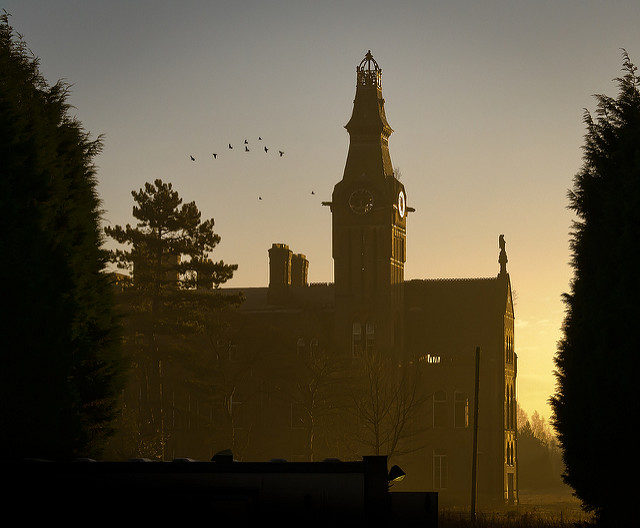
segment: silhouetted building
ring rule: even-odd
[[[405,187],[394,174],[387,143],[392,130],[387,121],[382,94],[382,72],[369,51],[356,70],[356,92],[352,115],[346,127],[351,140],[343,177],[335,186],[329,206],[332,214],[332,241],[335,283],[308,283],[308,259],[280,242],[269,249],[269,286],[260,288],[221,288],[228,293],[243,292],[246,301],[231,316],[229,334],[216,345],[217,371],[226,373],[218,382],[224,389],[217,402],[196,402],[190,397],[178,405],[173,401],[167,428],[171,430],[170,456],[193,456],[194,450],[230,447],[245,460],[269,459],[278,456],[294,461],[353,456],[355,448],[346,446],[344,425],[321,419],[345,403],[320,397],[322,387],[338,387],[338,376],[325,359],[345,358],[357,367],[358,361],[375,352],[391,357],[399,364],[418,364],[422,373],[420,390],[429,400],[418,420],[413,452],[395,457],[408,474],[401,489],[439,491],[442,502],[468,504],[471,489],[472,417],[475,347],[482,347],[479,406],[478,489],[480,504],[484,501],[517,501],[516,356],[514,349],[514,314],[504,237],[500,236],[499,273],[492,278],[403,280],[407,238],[407,214],[415,210],[409,206]]]
[[[431,395],[423,425],[426,430],[420,440],[424,445],[415,455],[401,457],[408,473],[406,487],[439,490],[444,502],[468,502],[470,490],[473,380],[475,346],[481,346],[478,490],[481,500],[517,501],[516,456],[516,355],[514,351],[514,315],[504,238],[500,236],[499,274],[494,278],[425,280],[404,281],[404,264],[406,260],[407,214],[414,209],[408,206],[406,189],[394,174],[387,143],[392,130],[385,115],[381,71],[369,51],[358,67],[353,113],[346,127],[351,139],[343,178],[335,186],[331,202],[323,202],[331,208],[335,284],[306,284],[308,262],[284,244],[274,244],[269,251],[270,287],[242,289],[247,298],[239,313],[283,327],[295,335],[296,352],[307,351],[313,342],[338,349],[343,355],[356,357],[375,350],[396,356],[400,361],[419,361],[423,366],[425,391]],[[292,458],[304,458],[304,450],[289,447]],[[293,422],[283,424],[290,429],[295,429]]]

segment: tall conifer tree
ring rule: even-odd
[[[0,320],[1,349],[0,386],[0,449],[3,458],[39,457],[62,458],[95,454],[110,431],[119,386],[120,358],[109,277],[103,272],[106,260],[99,226],[100,204],[96,189],[96,169],[92,161],[102,146],[100,139],[92,140],[79,121],[68,114],[68,86],[61,81],[50,87],[39,72],[38,62],[21,38],[17,39],[5,13],[0,19],[0,242],[3,316]]]
[[[146,182],[144,187],[131,193],[134,199],[133,216],[137,221],[136,225],[105,227],[106,234],[125,247],[110,252],[110,257],[120,268],[132,270],[132,284],[119,297],[124,309],[124,336],[125,352],[133,367],[124,399],[126,411],[122,414],[132,425],[123,435],[137,439],[119,450],[128,456],[165,459],[173,432],[167,417],[167,408],[175,404],[174,390],[187,375],[189,360],[193,354],[194,336],[207,335],[207,340],[215,343],[222,333],[216,323],[225,309],[236,305],[243,299],[240,295],[221,292],[218,287],[232,277],[237,265],[209,259],[221,239],[214,229],[214,219],[203,220],[195,202],[184,203],[170,183],[157,179],[152,183]],[[212,380],[201,376],[211,365],[206,355],[195,353],[204,364],[193,366],[193,372],[202,385],[210,385]],[[202,348],[201,339],[197,340],[196,348]]]
[[[624,526],[624,517],[630,515],[637,486],[627,482],[628,478],[636,479],[640,453],[636,445],[637,433],[631,433],[640,411],[636,379],[640,362],[640,337],[638,333],[640,286],[639,262],[640,250],[640,79],[626,52],[623,53],[623,77],[616,79],[620,91],[616,99],[598,94],[596,117],[585,111],[584,120],[587,128],[584,147],[584,162],[569,193],[570,207],[578,217],[573,227],[571,240],[573,277],[570,293],[564,295],[567,312],[556,358],[558,389],[551,401],[566,468],[565,481],[572,487],[587,509],[595,512],[603,525]]]

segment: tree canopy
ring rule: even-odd
[[[617,98],[596,94],[597,106],[595,119],[587,110],[584,116],[587,131],[585,135],[583,165],[575,177],[573,187],[569,192],[569,207],[577,216],[571,235],[572,266],[574,271],[570,292],[564,295],[567,311],[556,359],[557,393],[552,399],[554,422],[562,448],[566,471],[564,477],[588,510],[593,510],[604,525],[625,525],[621,520],[630,513],[635,487],[621,484],[635,474],[640,456],[635,443],[637,436],[630,431],[640,408],[636,387],[640,341],[636,326],[640,315],[637,299],[640,295],[640,276],[637,271],[640,250],[640,78],[628,55],[623,52],[623,76],[616,79],[619,91]]]
[[[216,378],[211,372],[217,345],[223,338],[228,323],[222,315],[224,309],[239,304],[243,298],[239,295],[220,292],[217,288],[232,277],[237,265],[211,260],[210,255],[222,238],[214,232],[214,219],[204,220],[194,201],[185,204],[171,183],[156,179],[131,193],[134,200],[133,215],[137,221],[136,225],[105,227],[105,233],[123,246],[110,252],[110,258],[118,267],[133,271],[130,283],[118,297],[123,312],[125,353],[133,366],[124,400],[125,408],[120,425],[122,429],[117,456],[158,458],[164,459],[176,427],[175,408],[183,415],[191,414],[191,402],[209,402]],[[173,409],[171,421],[167,416],[167,408]]]
[[[15,33],[5,14],[0,17],[0,221],[4,311],[0,321],[3,344],[0,383],[0,423],[2,456],[11,458],[32,457],[64,458],[96,454],[110,432],[120,386],[121,359],[109,276],[104,271],[107,254],[101,249],[100,212],[94,159],[103,146],[100,138],[92,139],[79,120],[69,114],[68,85],[62,81],[50,86],[39,72],[39,61]]]

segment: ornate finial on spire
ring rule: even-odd
[[[372,55],[369,49],[364,58],[356,68],[357,74],[357,85],[368,86],[381,88],[382,71]]]
[[[499,242],[500,252],[498,261],[500,265],[500,269],[499,276],[505,276],[507,272],[506,267],[508,260],[506,252],[506,244],[503,233],[499,237]]]

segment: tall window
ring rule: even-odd
[[[438,452],[434,452],[433,457],[433,489],[442,489],[447,488],[448,474],[448,469],[447,458],[446,454],[443,454]]]
[[[505,428],[510,430],[511,426],[511,389],[508,384],[506,388],[505,407]]]
[[[506,362],[509,363],[513,363],[514,359],[514,357],[513,336],[508,334],[507,334],[505,340],[506,338],[505,348]]]
[[[505,335],[505,362],[508,363],[510,362],[509,353],[509,336],[507,335]]]
[[[469,411],[468,398],[465,392],[454,392],[454,424],[456,428],[467,428],[469,424]]]
[[[433,396],[433,427],[447,427],[447,411],[446,392],[441,390],[435,392]]]
[[[513,363],[514,361],[514,348],[513,337],[514,336],[510,335],[509,340],[509,350],[510,362]]]
[[[310,341],[310,345],[309,346],[311,355],[314,357],[317,355],[318,349],[318,339],[313,337]]]
[[[375,343],[375,326],[373,322],[367,320],[366,327],[366,349],[367,353],[371,353],[374,351]]]
[[[357,321],[353,323],[352,330],[352,354],[355,358],[361,356],[362,350],[362,325]]]
[[[305,341],[303,337],[299,337],[297,341],[296,347],[298,356],[304,355],[305,351]]]
[[[514,395],[515,391],[515,386],[511,386],[511,395],[510,399],[511,407],[511,427],[512,429],[516,429],[516,419],[517,415],[516,408],[516,400]]]

